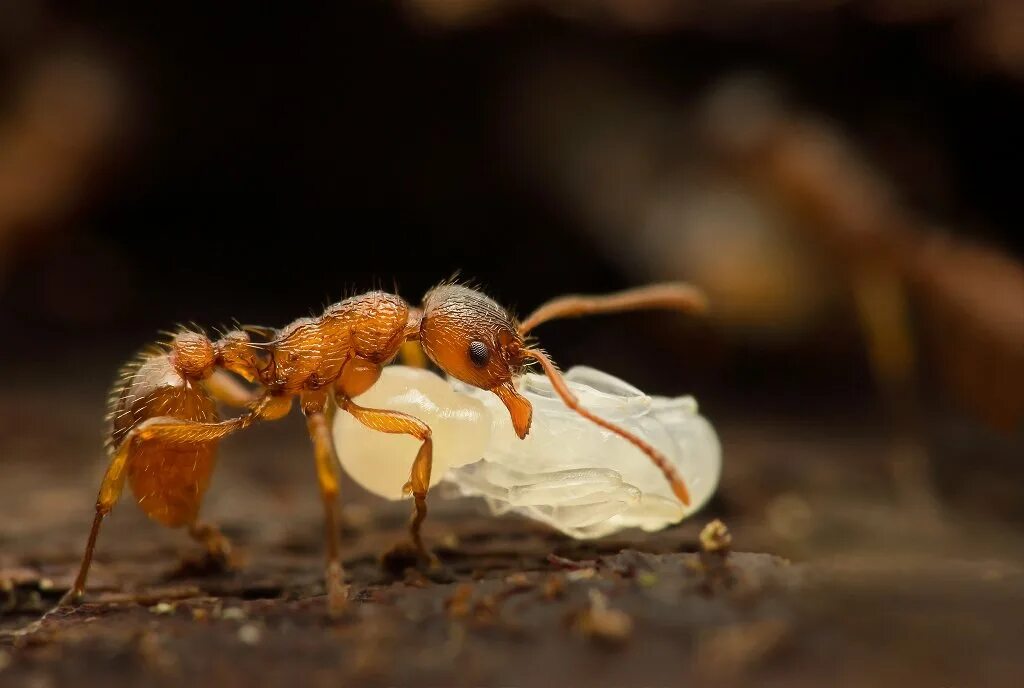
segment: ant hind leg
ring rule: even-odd
[[[188,528],[188,533],[194,540],[203,545],[211,559],[229,562],[232,552],[232,546],[230,540],[214,525],[196,520]]]
[[[203,547],[203,551],[199,557],[191,556],[186,557],[170,575],[171,578],[178,578],[199,576],[229,572],[236,567],[234,551],[230,540],[214,525],[197,520],[193,520],[187,527],[187,532],[192,539]]]
[[[75,606],[84,595],[86,583],[102,521],[110,513],[120,496],[124,486],[129,459],[138,442],[155,439],[171,443],[200,443],[218,440],[235,431],[246,427],[256,421],[264,408],[258,404],[250,413],[235,419],[214,423],[205,423],[170,417],[157,417],[145,421],[130,431],[122,440],[115,451],[105,474],[97,497],[94,519],[78,574],[72,587],[60,602],[60,606]]]
[[[102,521],[110,512],[118,500],[123,489],[126,473],[126,468],[131,448],[131,442],[125,441],[119,446],[106,470],[96,501],[94,518],[81,564],[73,586],[60,600],[59,607],[76,606],[84,596],[85,586]]]

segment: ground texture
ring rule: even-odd
[[[205,571],[187,537],[147,521],[126,497],[102,530],[87,602],[74,611],[58,611],[33,624],[68,589],[91,518],[90,507],[102,468],[94,406],[89,397],[65,399],[68,411],[57,426],[40,426],[53,397],[22,394],[0,406],[0,686],[341,686],[673,686],[677,685],[842,686],[1018,686],[1024,673],[1024,574],[1021,535],[992,521],[942,508],[893,484],[888,443],[841,427],[739,422],[720,425],[728,463],[721,494],[706,513],[661,534],[627,533],[594,542],[574,542],[524,519],[488,517],[475,503],[434,496],[426,532],[444,564],[441,571],[387,570],[379,556],[402,539],[408,505],[380,502],[346,482],[343,534],[352,603],[339,619],[326,615],[322,582],[322,528],[311,460],[298,419],[259,428],[226,444],[204,514],[221,525],[236,544],[237,569],[225,572]],[[731,553],[702,553],[699,532],[716,515],[727,523],[734,539]]]

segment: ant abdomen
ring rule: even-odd
[[[219,421],[215,402],[201,382],[212,366],[212,354],[209,366],[204,365],[205,337],[194,332],[177,335],[166,350],[152,350],[124,368],[111,396],[109,450],[113,454],[125,448],[127,454],[124,471],[139,506],[152,519],[168,527],[180,527],[194,523],[216,460],[217,440],[189,441],[178,438],[151,437],[139,431],[146,422],[156,419],[160,422],[176,420],[210,423]],[[130,446],[122,447],[123,442],[131,442]]]

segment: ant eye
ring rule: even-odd
[[[469,358],[474,365],[481,368],[488,364],[490,357],[490,349],[483,341],[475,340],[469,344]]]

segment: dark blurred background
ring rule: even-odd
[[[177,323],[283,325],[351,292],[394,287],[411,302],[457,271],[521,315],[561,292],[605,292],[657,280],[689,280],[707,291],[714,309],[709,318],[635,314],[544,325],[537,336],[560,365],[591,364],[659,394],[694,394],[722,437],[724,464],[718,496],[693,519],[657,535],[634,533],[583,547],[673,552],[697,548],[699,528],[716,516],[727,521],[736,551],[779,554],[799,563],[786,574],[816,583],[781,601],[744,597],[659,605],[666,623],[638,627],[634,653],[591,653],[585,664],[607,683],[609,667],[677,680],[710,644],[713,674],[743,678],[769,660],[766,685],[852,685],[1019,685],[1020,602],[1024,599],[1024,242],[1020,193],[1024,107],[1024,1],[1002,0],[383,0],[319,4],[0,0],[0,594],[19,582],[38,602],[70,586],[105,460],[100,440],[107,389],[121,363]],[[242,574],[320,581],[322,516],[302,421],[295,417],[230,438],[203,509],[251,557]],[[148,522],[126,495],[101,536],[92,585],[115,594],[163,580],[186,539]],[[318,672],[330,662],[359,663],[331,644],[361,635],[395,668],[428,653],[449,670],[454,635],[428,639],[421,619],[382,645],[365,624],[332,627],[322,653],[265,643],[277,670]],[[90,615],[62,647],[41,647],[36,657],[0,653],[0,664],[35,672],[53,659],[72,681],[104,680],[95,663],[105,657],[113,681],[153,670],[101,639]],[[345,552],[376,571],[373,520],[402,529],[408,505],[384,503],[345,481]],[[492,633],[493,652],[536,652],[535,670],[576,671],[571,637],[553,627],[532,646]],[[501,550],[516,567],[523,547],[565,547],[564,541],[500,535],[529,525],[487,517],[475,542]],[[426,530],[431,543],[455,542],[466,504],[434,498]],[[221,680],[264,669],[193,636],[231,669]],[[159,659],[163,640],[132,630],[124,648]],[[726,643],[711,643],[700,612],[720,608]],[[743,610],[775,609],[781,626],[746,624]],[[648,637],[675,644],[651,655]],[[674,633],[683,616],[698,629]]]
[[[702,3],[685,0],[418,0],[319,4],[314,8],[26,0],[0,4],[0,360],[7,391],[88,389],[99,425],[103,389],[121,361],[176,322],[283,324],[355,290],[396,287],[410,301],[457,270],[521,313],[560,293],[608,291],[654,280],[687,278],[708,290],[717,311],[708,321],[641,315],[546,326],[538,335],[563,366],[588,362],[658,393],[694,392],[715,420],[786,417],[799,426],[823,417],[952,451],[952,484],[966,467],[986,473],[985,485],[1002,485],[1020,438],[1024,302],[1021,272],[1020,125],[1024,112],[1024,9],[1014,0],[876,0]],[[1017,514],[1017,490],[998,503],[1001,515]],[[981,488],[973,503],[992,506],[991,493]]]

